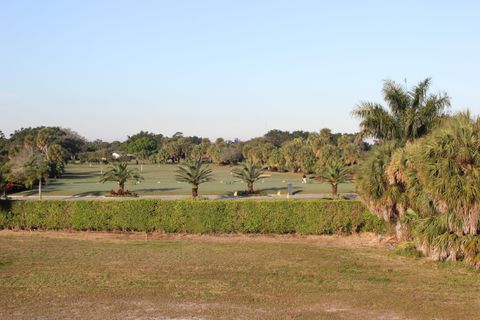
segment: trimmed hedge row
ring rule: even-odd
[[[340,233],[349,234],[353,232],[369,231],[383,233],[386,229],[386,224],[368,211],[360,201],[334,200],[208,200],[163,200],[143,199],[141,200],[93,200],[71,201],[0,201],[0,228],[21,229],[112,231],[132,231],[176,233],[270,233],[327,234]]]

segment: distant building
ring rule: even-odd
[[[136,158],[134,154],[123,154],[119,152],[113,152],[112,154],[112,158],[115,160],[121,159],[130,161]]]

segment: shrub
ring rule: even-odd
[[[306,234],[328,234],[339,233],[346,234],[365,231],[383,233],[386,229],[386,223],[372,214],[358,201],[336,200],[233,200],[176,200],[168,201],[152,199],[143,199],[139,200],[93,200],[71,201],[0,201],[0,228],[26,229],[114,231],[131,231],[177,233],[268,233],[285,234],[289,233]]]
[[[116,190],[112,189],[109,193],[104,196],[109,197],[137,197],[138,195],[137,193],[129,191],[130,190],[124,190],[120,189]]]
[[[395,252],[396,254],[407,257],[414,257],[419,258],[423,256],[422,252],[420,252],[412,242],[402,242],[396,247]]]

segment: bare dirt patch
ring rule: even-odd
[[[387,237],[370,233],[365,233],[349,235],[295,235],[289,234],[285,235],[271,234],[174,234],[156,233],[130,232],[103,232],[81,231],[48,231],[36,230],[32,231],[16,230],[0,230],[0,236],[9,236],[16,235],[36,237],[42,237],[62,239],[89,240],[128,241],[150,241],[154,240],[163,241],[192,241],[215,242],[228,243],[245,242],[288,243],[307,244],[331,247],[348,248],[375,247],[391,247],[395,242],[394,237]]]

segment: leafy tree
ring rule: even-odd
[[[32,187],[34,183],[38,183],[39,194],[39,198],[42,199],[42,184],[48,181],[48,176],[56,176],[58,172],[63,172],[63,149],[57,143],[41,149],[34,144],[28,144],[36,141],[30,136],[25,136],[25,146],[11,146],[9,153],[9,162],[3,167],[9,169],[7,178],[11,181],[21,182],[28,186]]]
[[[37,152],[32,154],[25,165],[25,174],[26,182],[32,184],[36,181],[38,181],[38,185],[39,199],[42,200],[42,186],[43,182],[47,180],[49,175],[50,167],[48,163],[43,154]]]
[[[324,128],[318,133],[313,133],[308,136],[307,142],[310,147],[317,157],[319,157],[320,150],[327,145],[333,145],[333,137],[330,129]]]
[[[211,145],[208,153],[210,158],[213,163],[218,164],[235,164],[242,160],[243,158],[240,144],[235,142],[227,142],[220,138],[216,140],[215,144]]]
[[[403,145],[407,142],[425,135],[438,123],[440,119],[446,116],[445,110],[450,106],[450,99],[446,93],[432,94],[428,93],[432,79],[428,78],[419,83],[410,90],[408,90],[396,82],[390,80],[384,81],[383,92],[384,99],[387,104],[388,110],[378,103],[368,102],[361,102],[352,113],[361,120],[360,126],[364,135],[373,137],[382,141],[389,140],[393,140],[400,141]]]
[[[301,130],[296,130],[291,133],[292,139],[300,138],[304,140],[308,139],[308,138],[310,134],[309,132]]]
[[[244,158],[254,163],[262,165],[266,165],[267,162],[272,152],[276,147],[271,143],[262,138],[256,138],[246,142],[243,146],[242,152]]]
[[[47,153],[44,157],[49,167],[49,173],[51,177],[56,178],[64,173],[66,164],[64,158],[64,149],[58,144],[53,144],[47,149]]]
[[[6,198],[6,193],[7,185],[8,179],[7,181],[8,170],[7,166],[4,164],[0,164],[0,192],[3,196],[3,198]]]
[[[222,164],[231,164],[229,165],[236,164],[244,159],[241,150],[241,146],[237,143],[228,143],[225,148],[221,149],[221,154]]]
[[[282,149],[273,149],[268,159],[267,164],[270,170],[285,171],[286,169],[286,162],[281,150]]]
[[[36,146],[43,154],[48,155],[48,151],[51,146],[55,145],[59,145],[64,135],[65,137],[65,132],[61,128],[57,127],[46,127],[41,129],[35,137],[34,136]]]
[[[330,144],[326,144],[321,147],[317,152],[317,159],[318,157],[317,164],[316,163],[317,168],[321,168],[325,166],[331,162],[337,159],[341,158],[341,152],[340,148],[334,145]]]
[[[332,161],[331,161],[325,165],[319,173],[320,179],[324,182],[331,184],[332,196],[337,198],[338,184],[344,183],[348,181],[350,176],[350,171],[349,167],[345,165],[342,159],[338,158]]]
[[[65,151],[65,154],[72,160],[76,160],[81,152],[85,152],[87,149],[87,144],[86,139],[81,136],[76,132],[70,129],[62,129],[65,134],[62,138],[60,144]]]
[[[203,138],[205,139],[201,139],[200,143],[194,145],[191,151],[190,156],[191,159],[201,159],[208,158],[209,154],[209,150],[211,146],[211,143],[209,139]]]
[[[28,153],[37,155],[37,153],[40,153],[44,161],[46,161],[49,168],[48,172],[51,177],[56,177],[60,176],[64,173],[65,161],[64,150],[60,144],[61,140],[65,136],[65,132],[60,127],[39,127],[37,128],[32,128],[22,129],[14,133],[10,142],[11,144],[9,155],[12,159],[21,149],[26,149]]]
[[[162,158],[167,159],[164,161],[170,161],[174,163],[178,163],[182,160],[188,159],[193,147],[193,146],[189,139],[185,138],[181,133],[178,133],[169,139],[165,139],[165,140],[160,151]]]
[[[132,136],[129,136],[126,142],[127,150],[130,153],[134,154],[143,161],[150,158],[151,155],[157,150],[158,144],[155,134],[147,132],[142,131]]]
[[[285,159],[287,168],[288,168],[294,172],[298,172],[301,168],[301,163],[302,149],[304,148],[305,142],[302,138],[296,138],[296,139],[289,141],[282,145],[281,150],[283,155]]]
[[[277,130],[279,129],[274,129],[269,131],[263,136],[263,137],[265,141],[270,143],[274,145],[274,146],[278,148],[282,146],[283,144],[296,138],[307,139],[310,133],[305,131],[299,130],[291,132],[287,131]]]
[[[267,132],[263,137],[267,140],[266,141],[272,144],[276,147],[281,147],[282,144],[288,141],[293,139],[293,138],[292,134],[288,131],[284,131],[276,129]]]
[[[192,185],[192,197],[195,198],[198,196],[198,189],[200,184],[208,182],[212,180],[212,170],[206,166],[204,164],[200,158],[199,160],[195,161],[188,161],[178,166],[178,168],[176,171],[176,180],[180,182],[184,182],[188,183]]]
[[[100,180],[100,182],[104,183],[110,181],[117,182],[122,193],[125,191],[125,183],[129,180],[133,180],[138,182],[144,179],[139,173],[137,168],[131,169],[128,168],[128,162],[117,162],[107,169]]]
[[[312,150],[309,146],[305,144],[300,150],[300,169],[305,173],[310,173],[314,172],[317,160]]]
[[[263,172],[264,174],[264,169],[260,166],[250,161],[245,161],[247,162],[242,163],[239,168],[232,169],[233,176],[240,179],[247,184],[247,193],[254,193],[254,183],[264,177]]]

